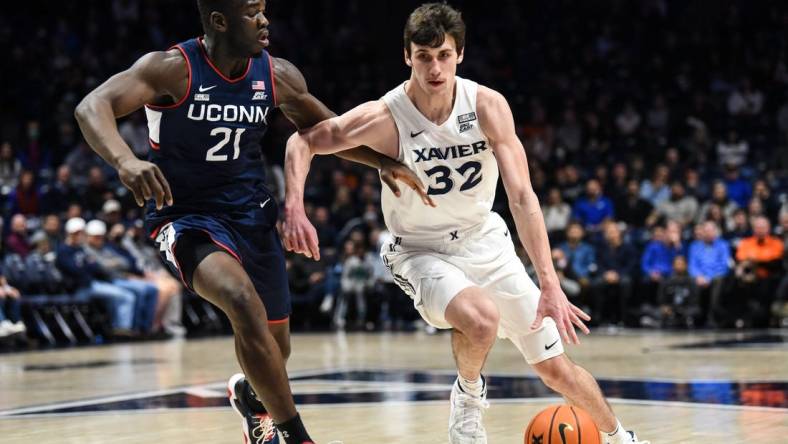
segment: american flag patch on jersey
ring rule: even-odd
[[[251,86],[253,90],[262,91],[266,90],[265,89],[265,85],[264,81],[252,81]]]

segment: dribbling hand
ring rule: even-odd
[[[165,204],[169,206],[173,204],[172,192],[168,183],[160,169],[153,163],[134,158],[124,162],[119,166],[118,171],[119,177],[121,181],[133,194],[136,202],[138,206],[144,206],[146,201],[154,198],[157,209],[161,209]]]
[[[575,331],[575,325],[585,334],[589,334],[589,331],[583,321],[590,321],[591,317],[569,301],[559,285],[542,287],[541,295],[538,304],[536,317],[530,329],[538,329],[542,324],[544,317],[550,317],[554,320],[559,331],[565,343],[570,343],[579,344],[579,340]]]

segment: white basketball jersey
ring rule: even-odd
[[[399,153],[398,160],[416,173],[428,189],[429,194],[437,204],[437,208],[426,206],[417,194],[408,189],[398,199],[386,186],[382,187],[382,207],[386,225],[393,235],[413,239],[424,239],[443,238],[449,233],[479,226],[485,222],[491,211],[499,174],[496,160],[488,140],[480,129],[476,104],[478,84],[472,81],[456,77],[456,91],[453,109],[447,120],[441,125],[434,124],[422,114],[406,94],[404,83],[387,93],[382,99],[392,114],[399,134]]]

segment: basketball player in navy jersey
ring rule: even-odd
[[[78,105],[75,115],[89,145],[117,170],[121,181],[132,191],[138,204],[146,206],[146,227],[159,246],[163,259],[188,287],[223,310],[232,323],[238,360],[245,374],[235,375],[228,384],[232,404],[245,420],[244,435],[246,442],[263,443],[278,442],[277,427],[288,444],[312,443],[296,411],[284,364],[290,353],[289,334],[290,301],[282,246],[275,227],[279,207],[264,184],[261,141],[273,108],[278,107],[300,129],[335,115],[307,91],[306,83],[298,69],[286,60],[271,57],[266,50],[269,35],[263,0],[197,0],[205,35],[179,44],[169,50],[145,54],[127,70],[117,74],[95,89]],[[397,179],[419,192],[429,201],[419,179],[405,167],[369,149],[359,148],[342,157],[377,168],[386,182],[398,194]],[[118,133],[115,120],[144,106],[147,117],[151,149],[148,161],[138,160]],[[319,251],[313,249],[308,255],[319,259]]]
[[[288,141],[285,163],[287,189],[284,240],[286,248],[305,253],[317,249],[317,237],[303,210],[303,188],[312,155],[334,153],[360,145],[368,146],[412,168],[429,185],[428,192],[438,207],[424,206],[419,195],[407,192],[397,199],[385,188],[381,196],[384,219],[395,240],[381,248],[381,256],[399,286],[410,295],[423,318],[436,328],[452,328],[452,345],[459,375],[450,396],[449,440],[451,444],[487,444],[487,437],[482,421],[482,410],[487,407],[485,382],[480,372],[497,336],[510,339],[546,385],[563,395],[567,401],[588,411],[602,432],[601,441],[607,444],[647,444],[621,426],[592,375],[566,357],[562,341],[578,343],[575,326],[587,333],[588,315],[569,302],[560,287],[553,264],[540,205],[531,185],[525,151],[515,132],[513,115],[502,94],[456,75],[456,68],[463,58],[465,26],[460,13],[445,3],[430,3],[417,8],[408,19],[404,33],[404,60],[411,69],[411,77],[378,100],[369,102],[293,136]],[[516,254],[507,224],[491,210],[500,170],[519,237],[538,273],[541,290],[534,285]]]

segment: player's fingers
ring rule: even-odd
[[[307,240],[308,246],[312,255],[312,258],[317,261],[320,259],[319,244],[316,232],[313,227],[310,227],[310,230],[308,230],[308,235]]]
[[[590,331],[582,320],[574,313],[570,313],[570,317],[572,324],[579,328],[584,334],[589,335]]]
[[[142,196],[142,193],[138,186],[128,186],[128,189],[133,193],[135,201],[138,206],[143,206],[145,201],[144,200]]]
[[[395,196],[399,197],[401,196],[401,192],[397,183],[396,179],[390,175],[386,174],[381,176],[381,178],[386,185],[388,186]]]
[[[535,319],[531,326],[531,329],[536,329],[540,327],[542,323],[543,319],[543,313],[537,311],[537,314]]]
[[[153,199],[155,200],[155,204],[157,209],[162,209],[164,202],[164,191],[159,182],[154,171],[151,170],[145,174],[146,180],[151,190]]]
[[[152,192],[147,182],[144,177],[143,175],[139,180],[139,186],[143,199],[144,199],[143,204],[148,201],[151,197],[152,196]]]
[[[164,200],[166,204],[171,206],[173,203],[173,198],[171,189],[168,182],[161,171],[157,166],[154,166],[154,173],[163,190],[164,194]]]
[[[575,329],[569,316],[568,317],[569,313],[565,313],[568,315],[564,317],[565,321],[565,325],[573,344],[579,344],[580,342]]]
[[[282,230],[281,237],[283,244],[283,245],[287,251],[291,251],[293,250],[292,245],[291,238],[288,227],[283,227]]]
[[[581,319],[585,321],[589,321],[591,320],[591,316],[575,305],[574,304],[570,304],[571,311],[577,316]]]
[[[299,231],[297,235],[297,252],[303,254],[308,257],[312,258],[312,255],[307,244],[305,237],[306,237],[303,232]]]

